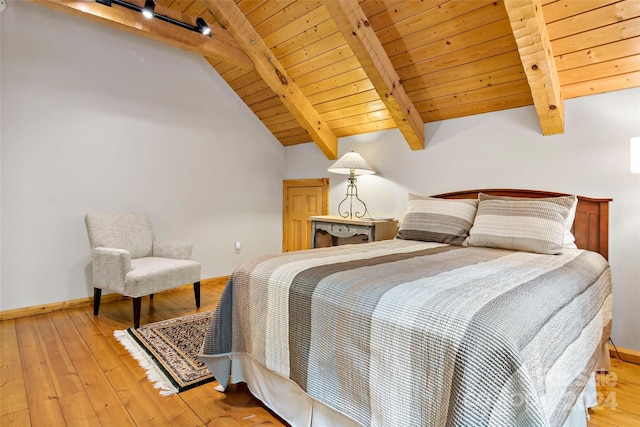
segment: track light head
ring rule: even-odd
[[[145,0],[144,5],[142,7],[136,4],[123,0],[91,0],[109,7],[113,4],[131,10],[142,13],[144,17],[149,19],[154,18],[180,27],[187,30],[198,32],[206,36],[211,37],[211,29],[202,17],[197,17],[195,27],[190,21],[189,23],[183,22],[162,14],[163,13],[155,13],[155,7],[156,3],[155,0]],[[0,0],[0,6],[2,2],[7,0]]]
[[[206,24],[205,20],[201,17],[196,18],[196,24],[199,32],[206,36],[210,35],[211,33],[210,27]]]
[[[144,7],[142,9],[142,13],[144,17],[150,19],[154,16],[155,2],[154,0],[146,0],[145,3]]]

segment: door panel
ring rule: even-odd
[[[324,178],[322,179],[288,180],[284,181],[283,190],[284,201],[283,214],[283,251],[292,251],[310,248],[310,241],[311,223],[308,217],[316,215],[324,215],[327,213],[328,187],[328,179]]]

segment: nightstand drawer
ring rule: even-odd
[[[364,234],[369,235],[370,227],[361,225],[334,223],[320,221],[316,223],[316,230],[321,230],[325,231],[333,236],[337,237],[342,238],[350,237],[359,234]]]
[[[384,220],[364,219],[351,219],[334,216],[312,216],[310,219],[312,223],[311,244],[311,248],[322,247],[335,246],[343,244],[364,243],[395,238],[397,231],[397,220],[393,219]]]

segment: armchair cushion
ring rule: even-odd
[[[132,269],[131,262],[131,257],[129,251],[123,249],[100,247],[91,250],[92,258],[92,262],[94,287],[101,288],[110,288],[119,292],[123,292],[125,287],[125,275]]]
[[[85,221],[87,227],[91,248],[102,247],[121,248],[129,251],[132,259],[144,257],[152,256],[152,246],[154,238],[150,218],[145,212],[118,212],[114,213],[100,212],[86,214]]]
[[[153,241],[153,257],[161,257],[175,259],[191,260],[192,252],[192,243],[188,242],[172,241]]]
[[[145,257],[131,260],[131,270],[126,274],[124,282],[124,295],[132,297],[136,297],[143,296],[169,289],[186,284],[200,281],[201,265],[197,262],[189,260],[176,259],[153,257]]]

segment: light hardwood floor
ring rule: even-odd
[[[226,395],[213,390],[214,382],[172,396],[162,397],[146,378],[145,373],[113,337],[113,330],[129,328],[132,320],[131,300],[102,304],[99,316],[94,317],[90,306],[0,322],[1,346],[0,426],[164,426],[258,426],[262,425],[285,426],[283,422],[269,412],[241,386],[231,386]],[[604,404],[601,409],[593,410],[589,426],[640,426],[640,366],[613,360],[612,372],[598,379],[602,384],[597,388]],[[147,297],[143,301],[141,324],[191,314],[196,311],[192,290],[186,289],[158,294],[151,303]],[[222,289],[218,284],[202,287],[202,311],[214,309]]]

